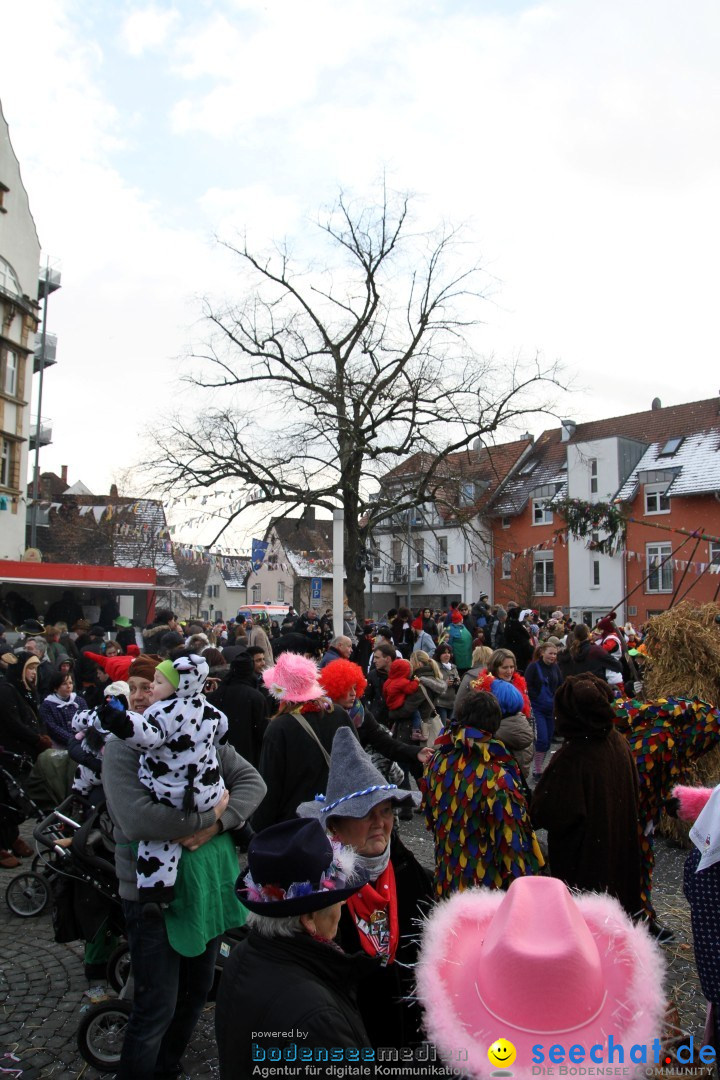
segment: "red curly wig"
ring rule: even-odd
[[[319,681],[330,698],[334,701],[342,697],[349,691],[351,687],[355,687],[358,699],[362,697],[367,685],[367,681],[360,666],[348,660],[340,658],[331,662],[319,672]]]

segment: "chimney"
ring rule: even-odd
[[[68,487],[68,466],[64,464],[61,468],[61,481]]]
[[[563,419],[561,422],[561,442],[568,442],[574,435],[576,428],[576,422],[570,419]]]
[[[655,397],[652,401],[651,406],[651,411],[659,411],[662,407],[661,399],[659,397]]]
[[[114,498],[118,498],[118,490],[117,485],[113,483],[110,488],[109,497]]]
[[[534,436],[529,432],[525,432],[520,436],[521,440],[525,440],[534,443]]]
[[[311,526],[315,526],[315,510],[314,506],[307,506],[304,511],[301,519],[303,523]]]

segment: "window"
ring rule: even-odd
[[[277,600],[280,604],[285,602],[285,581],[279,581],[277,585]]]
[[[592,578],[591,576],[592,587],[600,587],[600,562],[599,558],[593,558],[592,563]]]
[[[0,453],[0,485],[7,488],[11,486],[12,476],[12,443],[6,439],[2,439],[2,445]]]
[[[381,558],[379,552],[374,551],[372,555],[372,561],[373,569],[377,570],[381,568]]]
[[[213,586],[211,585],[207,587],[207,593],[208,597],[212,598],[214,594],[213,593]]]
[[[414,543],[416,563],[415,568],[415,575],[418,579],[422,579],[424,575],[424,539],[420,538],[416,538]]]
[[[553,514],[552,509],[548,506],[546,498],[534,498],[532,502],[533,525],[539,525],[552,524],[553,520]]]
[[[645,515],[657,514],[670,512],[670,498],[663,493],[667,485],[662,484],[660,485],[645,485]]]
[[[590,493],[595,495],[598,491],[598,464],[597,459],[590,459],[589,465],[590,467]]]
[[[15,351],[7,349],[4,356],[3,389],[5,393],[11,396],[17,396],[18,359],[18,355]]]
[[[501,520],[501,525],[503,529],[507,529],[511,527],[511,522],[512,520],[510,516],[503,516]]]
[[[533,460],[525,463],[520,470],[520,475],[529,475],[535,469],[537,462]]]
[[[555,591],[554,570],[553,554],[550,552],[535,552],[534,557],[534,574],[533,578],[535,595],[553,595]]]
[[[716,542],[709,542],[709,562],[713,568],[718,568],[712,572],[720,572],[720,543]]]
[[[12,267],[5,259],[0,256],[0,288],[6,292],[18,297],[22,297],[22,290],[15,272]]]
[[[443,566],[447,565],[448,561],[448,538],[444,536],[437,538],[437,553],[438,563]]]
[[[259,583],[253,585],[251,590],[252,594],[252,603],[256,604],[260,602],[261,594],[261,586]]]
[[[475,502],[475,484],[471,482],[466,482],[461,485],[460,496],[460,505],[465,507],[470,506]]]
[[[671,456],[675,454],[680,447],[683,441],[683,437],[675,437],[677,438],[672,438],[666,441],[661,450],[658,456]]]
[[[507,552],[502,555],[502,579],[506,580],[511,578],[513,557],[511,552]]]
[[[0,213],[7,213],[7,208],[4,204],[5,196],[10,190],[4,183],[0,182]]]
[[[672,561],[668,559],[672,550],[670,543],[655,543],[646,545],[647,580],[646,587],[646,592],[673,592],[673,574]],[[664,562],[665,558],[669,560]]]

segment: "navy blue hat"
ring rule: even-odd
[[[248,868],[238,879],[235,891],[242,904],[252,912],[272,917],[284,917],[317,911],[346,899],[362,887],[363,881],[359,880],[350,887],[347,883],[352,877],[355,855],[353,850],[331,841],[317,820],[296,818],[269,827],[253,837],[248,848]]]

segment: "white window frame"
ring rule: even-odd
[[[260,599],[262,594],[262,587],[260,583],[253,584],[251,589],[252,597],[252,603],[255,604],[260,603]]]
[[[502,555],[501,566],[501,576],[502,580],[509,580],[512,576],[512,566],[513,558],[512,553],[507,552]]]
[[[598,462],[596,457],[589,460],[590,472],[590,494],[597,494],[598,490]]]
[[[548,496],[537,498],[532,498],[532,508],[533,526],[553,524],[553,513],[552,508],[548,506]]]
[[[448,536],[437,536],[437,560],[439,565],[444,566],[448,565]]]
[[[5,393],[10,396],[14,397],[18,397],[18,381],[19,359],[18,353],[11,349],[6,349],[4,358],[3,387]]]
[[[7,488],[11,487],[13,460],[12,443],[10,440],[3,438],[0,450],[0,486]]]
[[[671,542],[662,543],[656,542],[654,543],[646,543],[646,575],[650,575],[645,583],[645,593],[651,593],[664,594],[673,592],[673,567],[671,558],[663,566],[659,566],[672,550]],[[653,581],[653,573],[659,576]]]
[[[278,581],[277,586],[277,603],[285,603],[285,587],[286,583],[283,581]]]
[[[601,584],[600,565],[599,557],[593,556],[591,564],[591,588],[599,588]]]
[[[544,551],[534,552],[533,565],[533,595],[544,596],[550,596],[555,595],[556,585],[554,567],[554,556],[552,552]],[[543,567],[542,573],[538,575],[538,567]],[[539,582],[539,575],[541,579]]]
[[[501,527],[504,529],[509,529],[511,526],[512,520],[511,516],[507,515],[501,518]]]
[[[720,543],[716,542],[709,542],[708,549],[708,561],[712,567],[717,567],[717,571],[712,572],[720,572]]]
[[[644,493],[645,515],[647,516],[670,513],[671,509],[669,496],[664,495],[667,488],[666,482],[660,484],[651,484],[645,485]]]

